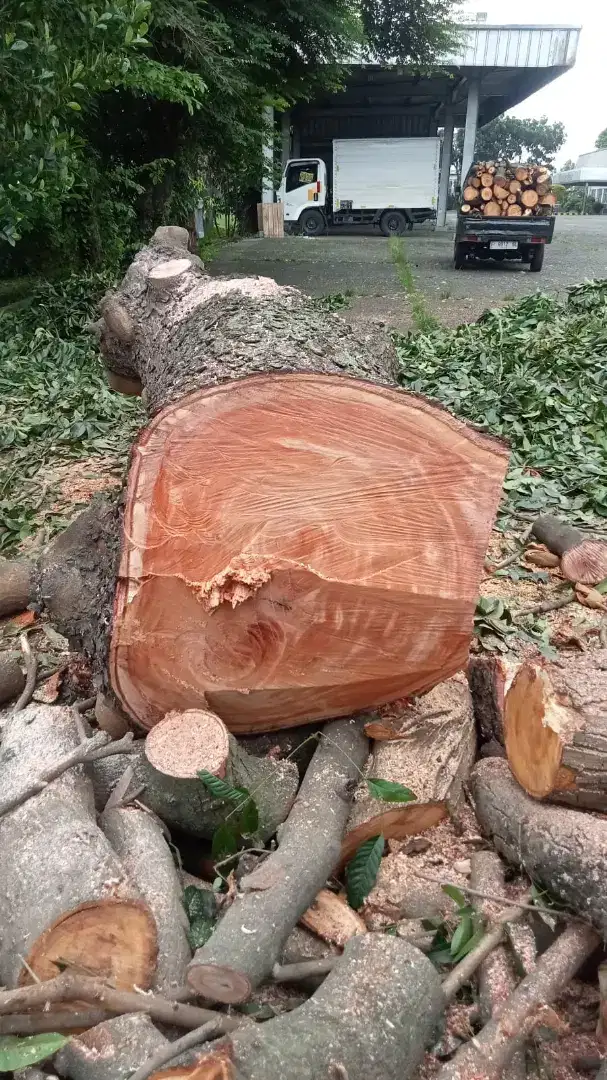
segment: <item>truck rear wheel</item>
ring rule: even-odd
[[[544,244],[534,246],[530,261],[530,272],[540,272],[542,268],[544,259],[545,249]]]
[[[395,210],[387,210],[382,215],[379,222],[382,233],[387,237],[404,235],[408,227],[409,222],[406,216],[401,211]]]
[[[326,229],[324,217],[320,211],[316,209],[310,209],[303,212],[300,216],[299,223],[303,234],[309,236],[318,236]]]
[[[454,249],[454,269],[459,270],[464,268],[466,264],[466,248],[464,244],[460,243],[456,243]]]

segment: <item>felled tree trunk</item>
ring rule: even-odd
[[[59,1075],[74,1080],[126,1080],[154,1054],[169,1044],[168,1040],[161,1034],[148,1017],[140,1013],[129,1013],[106,1021],[73,1038],[55,1057],[54,1064]],[[160,1080],[161,1073],[156,1071],[150,1075],[150,1080]]]
[[[340,865],[346,863],[364,841],[382,833],[386,839],[399,839],[419,833],[443,820],[462,798],[462,787],[474,762],[476,749],[476,732],[469,689],[465,676],[460,674],[436,687],[418,701],[404,739],[375,743],[362,780],[356,792],[342,847]],[[367,777],[399,783],[413,792],[416,800],[406,804],[390,803],[372,795],[367,784]]]
[[[341,319],[321,311],[299,293],[263,278],[210,279],[187,250],[184,230],[163,228],[135,259],[116,294],[106,298],[98,330],[108,370],[141,388],[152,420],[135,445],[127,489],[120,562],[120,516],[107,507],[96,524],[93,515],[47,557],[43,572],[32,573],[32,592],[45,603],[72,642],[81,644],[103,668],[108,657],[112,689],[133,721],[149,729],[169,710],[212,707],[235,732],[269,730],[354,711],[425,690],[465,665],[484,554],[507,463],[504,445],[451,417],[443,408],[398,389],[395,353],[384,335],[357,336]]]
[[[212,1065],[228,1055],[232,1067],[219,1075],[231,1080],[285,1080],[315,1080],[322,1077],[346,1077],[350,1080],[366,1080],[376,1076],[386,1080],[408,1080],[419,1064],[444,1008],[439,976],[430,961],[418,950],[398,938],[377,934],[368,934],[348,941],[343,955],[310,1000],[291,1012],[248,1031],[240,1030],[216,1045],[198,1064],[209,1066],[208,1076],[213,1076]]]
[[[603,933],[607,932],[607,882],[604,871],[607,858],[607,819],[566,808],[538,802],[529,797],[512,777],[507,762],[493,758],[478,763],[471,774],[471,785],[477,817],[484,832],[490,836],[497,851],[515,866],[524,868],[531,880],[544,887]]]
[[[42,791],[0,818],[0,982],[10,987],[32,980],[22,961],[43,981],[58,974],[65,963],[111,978],[119,988],[149,987],[153,981],[157,947],[156,932],[153,917],[95,820],[91,782],[80,765],[56,779]],[[12,716],[4,727],[0,755],[0,773],[4,797],[22,790],[33,776],[79,744],[79,735],[71,709],[44,706],[27,709]]]
[[[183,713],[171,713],[152,730],[145,741],[137,741],[132,754],[103,759],[92,764],[96,802],[99,809],[103,809],[112,789],[129,766],[133,771],[131,790],[143,788],[140,799],[168,825],[195,836],[210,839],[217,828],[225,821],[228,810],[225,803],[211,796],[197,774],[203,769],[226,780],[230,785],[252,791],[259,814],[259,832],[264,840],[273,835],[289,813],[297,792],[299,780],[297,767],[293,762],[255,757],[245,752],[228,732],[220,718],[205,710],[190,710]]]
[[[471,656],[467,671],[480,743],[483,744],[494,742],[503,746],[505,741],[504,730],[504,715],[506,695],[519,668],[519,663],[500,656],[486,655]]]
[[[565,656],[556,663],[524,663],[507,693],[505,709],[505,731],[508,760],[516,778],[530,795],[587,809],[607,811],[607,649]]]

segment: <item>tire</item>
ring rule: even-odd
[[[314,237],[321,235],[326,230],[326,223],[323,215],[318,209],[305,210],[300,216],[299,223],[303,235]]]
[[[409,221],[406,215],[397,210],[386,210],[382,215],[380,219],[380,228],[384,236],[399,236],[404,235],[409,225]]]
[[[530,261],[530,272],[536,273],[541,271],[544,260],[545,248],[544,244],[535,246]]]
[[[464,245],[456,242],[454,250],[454,260],[453,264],[455,270],[459,270],[464,269],[466,262],[466,253]]]

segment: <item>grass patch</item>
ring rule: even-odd
[[[109,390],[93,337],[85,329],[97,303],[112,281],[107,274],[72,275],[61,282],[34,284],[30,305],[23,310],[3,309],[0,313],[0,552],[13,553],[24,540],[43,527],[45,539],[64,525],[70,506],[62,512],[55,511],[57,490],[49,476],[56,465],[97,455],[104,458],[104,468],[122,470],[132,438],[144,417],[140,400],[122,397]]]
[[[549,508],[566,514],[570,519],[589,524],[607,516],[607,280],[585,283],[570,290],[565,304],[543,294],[528,297],[512,306],[484,313],[477,323],[425,334],[395,335],[403,386],[438,399],[456,414],[510,441],[512,448],[511,464],[505,485],[505,507],[536,513]]]
[[[351,306],[354,294],[352,290],[347,290],[344,292],[340,292],[326,295],[313,299],[312,302],[317,309],[327,312],[338,312],[346,309]]]
[[[416,328],[422,333],[429,333],[436,329],[439,325],[438,321],[427,311],[424,297],[417,288],[411,267],[407,257],[404,240],[400,237],[391,237],[389,241],[389,248],[390,256],[395,265],[399,280],[409,299],[412,315]]]

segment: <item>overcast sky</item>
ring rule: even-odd
[[[552,0],[548,3],[511,5],[508,9],[511,18],[504,20],[504,0],[469,0],[465,5],[466,12],[487,12],[487,23],[499,24],[518,21],[514,15],[518,7],[521,23],[533,21],[530,12],[534,10],[542,13],[537,23],[556,25],[582,25],[575,67],[511,110],[511,114],[521,117],[539,117],[545,114],[550,121],[561,120],[565,125],[567,140],[555,162],[560,165],[567,159],[592,150],[598,133],[607,126],[607,96],[604,92],[607,60],[607,0],[587,0],[576,4],[568,0]]]

